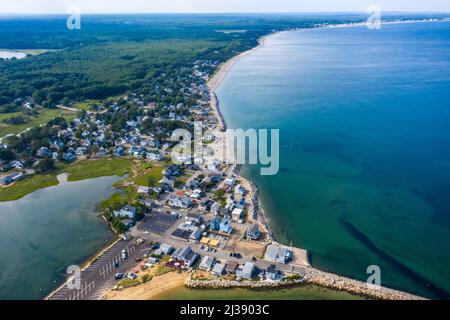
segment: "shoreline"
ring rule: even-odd
[[[375,299],[398,300],[424,300],[428,299],[408,292],[381,286],[371,286],[365,282],[336,274],[327,272],[317,269],[310,265],[307,269],[306,274],[302,283],[312,284],[338,291],[345,291],[354,294],[360,294],[366,297]],[[223,139],[223,131],[226,131],[227,126],[220,109],[220,102],[217,96],[216,92],[228,75],[233,67],[239,60],[253,52],[265,46],[267,38],[283,32],[287,32],[305,30],[302,28],[295,28],[295,29],[276,31],[260,37],[257,46],[241,53],[221,64],[210,79],[207,85],[210,93],[211,101],[211,108],[220,125],[221,135]],[[253,182],[239,174],[243,166],[235,166],[235,173],[238,179],[251,186],[250,194],[255,211],[257,211],[257,217],[253,220],[264,227],[268,234],[269,239],[273,244],[287,246],[276,242],[276,235],[273,233],[265,212],[259,199],[259,190]],[[425,19],[427,20],[397,21],[381,21],[382,24],[400,24],[434,22],[445,22],[450,21],[450,19]],[[309,29],[332,28],[341,28],[361,26],[365,26],[366,22],[359,23],[315,26]],[[216,281],[212,286],[217,286],[221,287],[221,283],[228,287],[234,287],[233,282],[226,282]],[[201,287],[206,284],[198,282],[194,287],[197,285]],[[190,287],[189,281],[185,284]],[[208,283],[205,287],[211,287]]]

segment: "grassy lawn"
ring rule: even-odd
[[[94,104],[100,104],[103,102],[100,100],[86,100],[88,101],[79,102],[75,104],[72,106],[71,107],[81,110],[89,111],[90,110],[90,106]]]
[[[163,166],[158,164],[154,164],[150,166],[146,163],[143,167],[144,171],[134,179],[135,184],[141,186],[153,187],[157,185],[157,182],[161,180],[163,176],[162,172],[164,168]]]
[[[14,112],[12,113],[0,113],[0,122],[2,122],[4,120],[14,117],[18,116],[22,114],[22,112]],[[0,125],[1,127],[1,123]]]
[[[75,118],[76,114],[70,111],[57,109],[42,109],[37,117],[32,117],[27,123],[16,125],[12,125],[0,123],[0,138],[9,134],[16,134],[21,132],[28,128],[35,127],[39,126],[48,122],[52,119],[58,116],[64,116],[67,120],[71,120]],[[0,120],[13,117],[19,115],[15,113],[8,114],[0,114]]]
[[[39,174],[36,174],[32,176],[19,181],[13,185],[9,187],[0,189],[0,201],[10,201],[19,199],[28,194],[40,189],[51,186],[57,185],[58,183],[56,176],[56,174],[47,174],[43,175]]]
[[[122,176],[131,171],[132,161],[124,159],[102,159],[100,160],[87,160],[76,163],[72,165],[68,165],[64,167],[64,171],[69,173],[68,181],[77,181],[86,179],[99,177],[116,175],[117,176]]]

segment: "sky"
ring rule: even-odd
[[[47,13],[56,14],[65,14],[71,6],[76,6],[83,13],[210,13],[257,12],[363,12],[371,5],[378,5],[383,12],[393,11],[412,12],[450,12],[450,0],[0,0],[0,13],[39,14]]]

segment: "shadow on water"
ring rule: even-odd
[[[450,295],[447,291],[435,285],[418,273],[413,270],[403,263],[379,248],[371,241],[369,237],[359,230],[351,223],[343,219],[339,219],[349,233],[356,239],[369,249],[374,253],[398,269],[398,271],[404,274],[409,277],[413,280],[420,286],[425,289],[434,293],[438,298],[443,299],[449,299]]]

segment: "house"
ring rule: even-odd
[[[123,221],[122,219],[122,223],[127,227],[130,228],[134,226],[135,224],[134,220],[128,219],[124,219]]]
[[[130,205],[126,205],[118,211],[114,211],[113,213],[115,217],[124,218],[134,219],[136,214],[136,208]]]
[[[149,257],[148,260],[149,263],[154,265],[155,264],[159,261],[159,259],[155,257]]]
[[[189,237],[190,241],[191,240],[197,241],[201,239],[202,235],[202,230],[196,227],[197,228],[193,230],[193,231]]]
[[[258,240],[260,236],[261,235],[257,224],[251,224],[247,230],[246,235],[248,239],[254,240]]]
[[[211,220],[209,225],[211,230],[218,231],[220,230],[220,226],[222,219],[219,217],[215,217],[215,218]]]
[[[233,230],[233,228],[230,220],[224,219],[222,219],[220,223],[219,231],[229,234],[231,234]]]
[[[62,159],[65,161],[69,162],[73,162],[76,158],[74,154],[70,152],[66,152],[68,153],[63,154]]]
[[[161,154],[152,152],[153,153],[147,153],[146,158],[147,160],[154,161],[159,161],[163,160],[163,156]]]
[[[105,148],[101,147],[98,151],[95,156],[98,157],[105,157],[109,154],[107,154],[107,150]]]
[[[169,255],[173,253],[174,252],[174,248],[170,245],[166,244],[162,244],[159,248],[155,250],[153,254],[159,256],[165,255]]]
[[[122,146],[118,146],[120,147],[116,148],[114,152],[115,156],[118,156],[119,157],[124,155],[125,151],[123,147]]]
[[[277,263],[288,263],[292,258],[292,252],[288,249],[284,247],[272,245],[268,245],[265,254],[265,259],[272,262]]]
[[[137,190],[137,193],[140,194],[149,194],[150,190],[150,188],[146,186],[139,186]]]
[[[247,192],[247,190],[240,184],[238,184],[235,188],[235,194],[242,195],[240,196],[245,196]]]
[[[214,202],[211,206],[210,208],[210,212],[211,212],[217,215],[218,214],[220,213],[221,209],[220,204],[218,202]]]
[[[202,191],[200,189],[196,189],[191,193],[190,197],[196,199],[200,199],[202,195]]]
[[[204,256],[206,257],[203,257],[199,266],[199,269],[207,271],[211,271],[216,261],[214,257],[208,256]]]
[[[51,157],[52,155],[52,154],[49,149],[48,147],[42,147],[37,151],[36,156],[42,158]]]
[[[210,211],[211,207],[211,206],[214,202],[212,200],[208,199],[209,200],[202,201],[199,206],[199,209],[203,212],[205,212]]]
[[[203,222],[203,218],[202,216],[190,213],[186,216],[185,220],[188,221],[192,222],[193,224],[198,225]]]
[[[250,262],[247,262],[243,265],[238,267],[236,271],[236,275],[238,278],[249,279],[249,280],[252,279],[253,274],[255,270],[255,264]]]
[[[231,212],[232,220],[237,222],[238,221],[242,219],[243,215],[243,209],[238,208],[234,208],[236,209],[233,209],[232,214]]]
[[[233,186],[235,184],[236,180],[235,178],[232,177],[224,179],[224,184],[228,186]]]
[[[152,208],[156,206],[156,201],[150,198],[145,198],[142,202],[143,204],[149,208]]]
[[[235,273],[237,268],[239,264],[237,262],[233,261],[227,261],[225,265],[225,272],[228,274],[233,274]]]
[[[215,264],[212,270],[211,275],[215,277],[219,277],[223,275],[225,272],[225,265],[220,263],[216,263],[218,264]]]
[[[85,147],[78,147],[75,151],[75,155],[78,156],[84,156],[87,151],[87,148]]]
[[[162,173],[166,176],[174,176],[179,175],[180,166],[176,164],[172,164],[174,165],[169,166],[164,169]]]
[[[279,281],[282,279],[282,275],[280,271],[276,269],[276,266],[272,264],[268,266],[265,272],[265,278],[266,280],[275,281]]]
[[[185,209],[189,208],[192,204],[192,200],[188,197],[180,197],[176,195],[171,195],[169,199],[169,204],[174,207],[181,208],[185,208]]]
[[[165,184],[171,187],[173,187],[174,183],[174,181],[169,179],[165,176],[159,181],[157,181],[161,184]]]
[[[181,262],[182,262],[188,267],[192,266],[199,257],[199,255],[193,251],[192,250],[190,246],[184,248],[176,250],[172,256],[172,258],[173,258]]]
[[[18,160],[14,161],[11,163],[14,168],[17,169],[23,169],[24,167],[24,163],[22,161]]]

